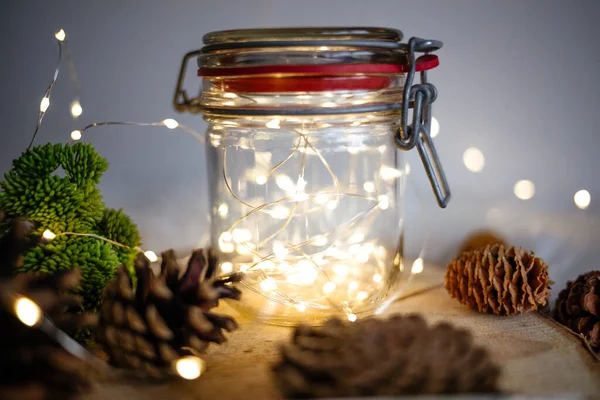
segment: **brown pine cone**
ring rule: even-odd
[[[472,234],[466,238],[461,247],[458,253],[459,255],[466,251],[483,250],[489,245],[490,246],[498,244],[506,246],[505,241],[498,235],[492,231],[480,231]]]
[[[96,318],[87,314],[64,313],[68,309],[80,309],[82,299],[64,293],[79,286],[81,276],[79,270],[73,269],[54,276],[42,274],[19,274],[13,279],[0,282],[0,323],[3,333],[0,343],[0,399],[17,399],[21,400],[36,399],[75,399],[90,389],[90,383],[86,374],[87,364],[66,351],[35,325],[30,327],[21,322],[16,316],[14,309],[17,300],[23,296],[31,300],[39,306],[44,316],[48,317],[60,329],[69,333],[94,324]]]
[[[365,319],[352,323],[331,319],[319,328],[300,325],[295,329],[291,343],[281,346],[281,360],[273,368],[275,380],[282,394],[288,398],[309,398],[410,395],[419,394],[480,393],[498,392],[497,381],[501,370],[490,360],[486,350],[473,344],[472,334],[465,330],[456,328],[444,322],[430,327],[423,318],[417,315],[406,316],[396,315],[387,320]]]
[[[574,282],[568,282],[567,287],[560,292],[555,307],[554,316],[557,321],[574,331],[583,335],[587,340],[594,351],[600,354],[600,271],[591,271],[578,277]]]
[[[445,277],[445,287],[451,296],[455,298],[461,303],[482,313],[493,313],[497,315],[512,315],[538,309],[546,305],[552,282],[549,277],[547,264],[540,258],[535,257],[534,253],[524,249],[513,247],[507,248],[502,245],[487,246],[483,251],[475,251],[463,253],[448,265]]]
[[[240,299],[240,291],[230,285],[240,280],[241,276],[237,274],[215,280],[212,276],[215,267],[209,264],[202,250],[196,250],[191,255],[186,272],[179,278],[180,271],[174,252],[171,250],[162,254],[161,274],[157,277],[152,271],[148,260],[141,252],[135,261],[136,274],[138,278],[137,288],[135,291],[124,267],[120,269],[115,280],[107,286],[100,314],[100,326],[98,340],[105,348],[113,365],[142,372],[156,378],[166,378],[172,375],[171,363],[176,359],[192,352],[203,352],[210,342],[221,343],[227,340],[222,330],[232,331],[238,327],[235,320],[228,316],[211,313],[210,309],[217,306],[220,298]]]

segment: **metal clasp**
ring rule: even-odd
[[[432,114],[431,110],[432,104],[437,98],[437,90],[433,84],[427,82],[427,70],[420,72],[420,83],[413,85],[417,60],[415,56],[415,52],[427,53],[437,50],[442,47],[442,41],[428,40],[412,37],[407,44],[407,53],[409,61],[409,69],[403,91],[403,98],[401,124],[396,134],[395,141],[396,146],[403,150],[409,150],[416,146],[418,150],[433,191],[440,207],[445,208],[450,200],[451,194],[449,186],[430,133]],[[409,107],[413,109],[412,125],[408,124]]]
[[[188,97],[187,93],[183,87],[187,70],[187,66],[190,59],[201,54],[203,50],[196,50],[186,54],[183,59],[181,65],[173,101],[174,108],[179,112],[201,113],[203,110],[200,104],[200,99],[196,97],[191,99]]]

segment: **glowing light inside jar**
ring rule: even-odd
[[[221,266],[221,271],[226,274],[231,273],[233,270],[233,264],[230,262],[224,262]]]
[[[276,290],[277,289],[277,285],[275,280],[274,279],[269,277],[260,282],[260,288],[265,291],[267,292],[271,292]]]
[[[336,289],[336,285],[332,282],[326,282],[328,283],[324,284],[322,289],[325,294],[328,294],[332,292]]]
[[[219,138],[214,145],[219,148],[226,147],[227,155],[216,159],[225,165],[218,176],[226,185],[217,182],[215,215],[221,218],[212,218],[219,228],[215,235],[220,253],[220,273],[245,272],[239,287],[262,314],[279,313],[290,315],[305,312],[312,317],[324,310],[344,315],[352,322],[385,295],[387,277],[391,277],[393,250],[386,247],[378,230],[380,225],[389,225],[392,231],[398,230],[397,213],[393,203],[397,195],[397,180],[406,173],[405,168],[398,169],[392,145],[376,141],[369,132],[371,122],[379,124],[378,115],[363,115],[346,122],[355,128],[346,133],[339,121],[319,120],[307,125],[306,118],[291,116],[283,118],[251,117],[247,127],[241,119],[232,118],[241,128],[231,129],[232,137],[210,131]],[[345,141],[340,146],[328,148],[320,130]],[[340,94],[332,93],[330,104],[321,98],[321,107],[338,107],[333,100]],[[312,101],[310,95],[296,94],[295,99]],[[233,101],[235,96],[223,96]],[[281,148],[274,144],[281,140]],[[341,168],[339,163],[349,163]],[[269,149],[272,138],[274,147]]]

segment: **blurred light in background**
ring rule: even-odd
[[[71,103],[71,113],[72,117],[76,119],[77,118],[82,115],[83,111],[82,107],[79,101],[77,100],[76,100]]]
[[[581,209],[586,209],[589,205],[591,201],[591,197],[590,193],[586,190],[580,190],[574,194],[574,201],[577,207]]]
[[[534,183],[528,180],[520,180],[515,184],[514,188],[514,192],[516,197],[522,200],[529,200],[534,196],[535,192],[535,187]]]
[[[483,168],[485,164],[485,158],[482,152],[478,149],[474,147],[469,147],[463,154],[463,161],[467,169],[472,172],[480,172]]]
[[[82,137],[82,132],[79,130],[73,130],[70,136],[72,140],[77,141],[81,139]]]

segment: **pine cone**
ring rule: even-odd
[[[466,251],[483,250],[488,246],[498,245],[502,245],[506,246],[505,241],[498,235],[494,232],[490,231],[480,231],[474,233],[467,237],[463,243],[459,252],[459,255]]]
[[[430,327],[421,316],[416,315],[406,316],[396,315],[387,320],[365,319],[352,323],[331,319],[319,328],[300,325],[296,327],[291,344],[282,345],[280,362],[273,368],[275,380],[283,395],[289,398],[302,398],[384,396],[422,394],[477,393],[496,392],[500,369],[490,361],[487,351],[473,344],[472,336],[468,331],[455,328],[445,322]]]
[[[98,339],[104,346],[113,364],[119,367],[140,371],[156,378],[165,378],[171,375],[171,365],[172,361],[192,351],[203,352],[210,342],[221,343],[226,340],[222,330],[231,331],[237,328],[236,320],[227,316],[211,313],[210,309],[217,306],[220,298],[240,299],[240,291],[229,284],[240,280],[241,276],[237,274],[215,280],[209,272],[214,270],[214,266],[209,264],[202,250],[197,250],[192,253],[186,271],[180,280],[178,276],[180,271],[174,252],[171,250],[162,254],[161,274],[157,277],[152,271],[148,260],[141,252],[137,257],[135,265],[138,282],[135,293],[125,268],[121,268],[116,278],[106,289],[100,316],[100,327]]]
[[[445,286],[449,293],[461,303],[482,313],[493,313],[499,315],[512,315],[538,309],[546,305],[550,292],[550,285],[554,283],[549,279],[548,266],[542,259],[535,257],[533,252],[520,248],[513,247],[507,248],[502,245],[487,246],[483,251],[477,251],[467,252],[454,259],[447,267],[445,278]]]
[[[63,293],[78,286],[81,276],[79,270],[73,269],[53,276],[42,274],[19,274],[13,279],[0,282],[0,295],[2,299],[0,310],[0,325],[4,333],[0,344],[0,398],[25,400],[30,399],[73,399],[90,389],[90,382],[85,374],[87,364],[66,351],[41,330],[36,327],[30,327],[21,322],[11,310],[15,305],[15,296],[23,296],[31,300],[41,308],[43,315],[51,319],[58,328],[68,333],[94,324],[95,318],[88,314],[65,313],[65,309],[79,309],[81,305],[81,298]]]
[[[574,331],[583,335],[587,340],[593,350],[600,354],[600,271],[591,271],[578,277],[574,282],[568,282],[566,288],[561,291],[556,302],[554,316],[557,321]]]

